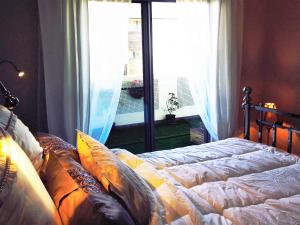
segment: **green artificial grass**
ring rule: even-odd
[[[160,150],[171,149],[179,147],[182,147],[195,144],[190,142],[190,128],[198,127],[203,126],[200,118],[191,118],[187,119],[183,119],[177,120],[175,124],[168,124],[164,121],[159,122],[155,126],[155,142],[156,150]],[[106,144],[109,148],[123,148],[128,150],[135,154],[141,153],[145,152],[144,141],[144,127],[141,123],[141,125],[113,127],[113,128],[107,141]]]

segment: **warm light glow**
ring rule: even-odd
[[[266,108],[277,109],[277,107],[275,103],[265,103],[264,106]]]
[[[17,171],[18,175],[19,182],[23,182],[26,187],[28,187],[28,189],[33,191],[27,194],[29,198],[34,198],[40,202],[40,206],[52,213],[51,214],[55,215],[55,208],[48,202],[51,202],[51,198],[44,187],[35,170],[32,164],[29,159],[25,153],[14,140],[10,137],[0,138],[0,156],[5,156],[9,155],[11,164],[10,165],[10,170]]]
[[[18,74],[19,77],[23,77],[25,74],[25,72],[23,71],[19,71]]]
[[[266,121],[272,122],[272,123],[277,121],[278,120],[277,115],[271,112],[266,112],[265,115],[265,117],[264,117]],[[266,108],[273,109],[277,109],[277,107],[275,103],[265,103],[264,106]]]
[[[5,158],[8,154],[8,147],[6,143],[6,141],[4,138],[0,140],[0,144],[1,154],[4,155]]]
[[[34,168],[31,162],[25,153],[13,139],[9,136],[0,135],[0,162],[6,162],[8,156],[10,160],[9,169],[7,184],[10,186],[4,186],[11,188],[15,191],[16,190],[20,190],[19,194],[14,192],[14,198],[18,198],[21,197],[21,204],[25,204],[25,201],[29,201],[29,205],[33,203],[38,203],[42,211],[47,211],[47,215],[53,215],[53,216],[57,222],[54,224],[61,225],[60,219],[57,216],[57,211],[55,207],[52,202],[52,200],[45,188],[42,182],[39,178],[37,173]]]

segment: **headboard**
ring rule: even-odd
[[[278,128],[286,130],[288,132],[287,151],[292,154],[292,148],[293,134],[295,133],[300,134],[300,129],[294,126],[286,125],[281,121],[276,121],[272,123],[265,120],[264,113],[270,113],[274,114],[283,118],[289,118],[300,121],[300,115],[292,113],[283,112],[277,109],[267,108],[262,103],[255,105],[251,103],[251,99],[252,87],[244,87],[243,90],[244,95],[243,100],[242,106],[244,114],[244,138],[250,140],[250,134],[251,110],[255,110],[258,115],[256,119],[256,122],[258,126],[258,142],[262,143],[263,132],[263,128],[266,127],[272,130],[272,146],[276,147],[277,143],[277,130]]]

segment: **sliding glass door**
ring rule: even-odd
[[[93,114],[91,123],[94,127],[90,128],[92,136],[104,143],[111,148],[125,148],[133,152],[137,153],[145,151],[144,103],[142,37],[141,16],[141,5],[137,4],[106,2],[89,1],[89,29],[90,51],[90,65],[92,97],[91,110]]]
[[[195,109],[193,100],[189,85],[189,61],[191,57],[186,48],[187,40],[183,25],[183,15],[175,2],[164,1],[160,2],[154,2],[148,1],[137,1],[133,3],[109,3],[93,1],[89,2],[90,26],[91,72],[96,82],[91,86],[102,90],[92,99],[97,99],[92,105],[99,114],[95,123],[103,122],[103,128],[93,130],[96,135],[101,133],[106,128],[109,133],[108,139],[103,139],[107,146],[111,148],[124,148],[135,153],[179,147],[206,142],[207,133]],[[105,117],[105,113],[113,117],[109,120]],[[108,104],[103,104],[106,100]]]

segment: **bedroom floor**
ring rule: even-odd
[[[200,144],[205,142],[205,136],[206,131],[202,122],[200,118],[182,118],[177,120],[175,124],[168,124],[164,121],[159,121],[155,126],[155,133],[156,137],[155,140],[156,150],[161,150],[187,146],[195,144]],[[109,148],[124,148],[136,154],[144,152],[144,126],[141,124],[137,125],[131,126],[126,126],[113,127],[109,137],[106,144]],[[191,139],[192,134],[192,130],[196,130],[200,138],[197,139],[197,141]]]

